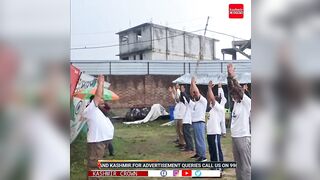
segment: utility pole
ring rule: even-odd
[[[199,60],[197,61],[195,73],[197,73],[198,67],[201,59],[202,61],[203,59],[203,55],[204,57],[203,53],[205,41],[205,37],[209,21],[209,17],[208,15],[207,19],[204,32],[204,35],[200,43],[200,53]]]

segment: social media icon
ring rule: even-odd
[[[178,176],[179,174],[179,170],[173,170],[173,176]]]
[[[192,176],[192,171],[190,170],[182,170],[182,176]]]
[[[202,171],[198,170],[196,171],[195,172],[195,176],[197,177],[201,176],[201,172]]]
[[[160,173],[161,176],[163,177],[167,176],[167,171],[166,170],[162,170]]]

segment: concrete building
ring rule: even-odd
[[[119,44],[120,44],[118,57],[119,56],[121,60],[196,60],[200,59],[207,60],[216,60],[215,51],[215,42],[218,40],[187,32],[151,23],[145,23],[123,31],[117,33],[119,36]]]

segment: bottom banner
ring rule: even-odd
[[[180,169],[178,170],[92,170],[88,171],[88,177],[126,177],[124,176],[130,177],[134,176],[141,177],[221,177],[221,171],[219,170],[196,170]]]

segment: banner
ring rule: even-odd
[[[70,123],[70,131],[71,143],[75,140],[78,135],[83,127],[84,127],[86,123],[86,119],[82,117],[82,113],[86,107],[87,103],[88,105],[89,100],[80,99],[75,97],[72,98],[72,103],[70,103],[71,108],[70,106],[72,117]],[[76,86],[76,88],[74,92],[77,92],[87,88],[94,87],[97,85],[97,79],[93,76],[83,73],[81,73],[79,80]],[[109,88],[110,84],[111,83],[105,82],[104,85],[105,88]]]
[[[71,64],[70,65],[70,97],[72,97],[76,88],[78,80],[79,80],[81,72],[80,71],[80,70]]]

